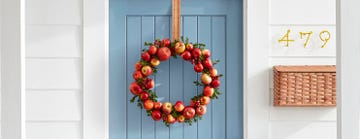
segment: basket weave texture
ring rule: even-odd
[[[273,70],[274,72],[274,106],[336,106],[336,66],[274,66]]]

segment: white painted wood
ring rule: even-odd
[[[108,130],[109,126],[108,122],[109,112],[108,107],[109,103],[108,99],[109,95],[108,85],[108,59],[109,55],[108,44],[108,0],[84,0],[84,16],[84,28],[83,32],[84,36],[83,40],[84,48],[83,55],[84,67],[83,80],[84,84],[83,113],[83,138],[88,139],[109,139]]]
[[[270,46],[270,56],[306,56],[310,57],[311,56],[336,56],[336,26],[271,26],[270,29],[270,41],[271,39]],[[319,35],[322,30],[326,30],[330,32],[330,39],[323,49],[321,47],[324,42],[320,39]],[[284,42],[279,43],[278,40],[282,38],[286,34],[288,29],[292,30],[291,31],[289,38],[295,41],[289,43],[289,47],[286,47]],[[312,31],[313,33],[310,38],[310,39],[306,48],[304,48],[304,44],[306,40],[305,36],[301,39],[300,33],[298,33],[302,31],[303,32]],[[327,37],[324,34],[323,37]]]
[[[6,139],[23,139],[25,136],[25,131],[24,127],[25,123],[25,71],[24,56],[25,42],[25,6],[24,8],[25,0],[1,0],[1,24],[1,72],[2,76],[1,89],[2,96],[1,113],[1,138]]]
[[[332,107],[328,108],[324,108],[312,107],[308,108],[298,107],[272,107],[270,110],[270,120],[274,123],[278,121],[298,121],[317,122],[322,122],[324,121],[336,123],[336,109]]]
[[[26,62],[27,69],[26,72],[26,77],[27,89],[82,89],[82,63],[81,59],[27,59]]]
[[[27,24],[53,24],[58,25],[60,24],[65,25],[63,24],[70,25],[81,25],[82,23],[82,1],[80,0],[27,0],[26,3],[26,19]]]
[[[27,139],[84,139],[81,134],[82,130],[81,122],[44,122],[40,123],[36,122],[35,123],[31,122],[27,122],[26,128],[27,130]]]
[[[26,98],[27,99],[26,104],[26,121],[82,121],[82,94],[78,91],[54,91],[50,90],[48,91],[27,91]]]
[[[336,12],[335,0],[271,0],[270,5],[270,23],[273,24],[296,24],[294,25],[301,24],[309,25],[314,24],[330,24],[335,25],[336,21],[336,17],[334,16]]]
[[[360,33],[359,35],[360,27],[360,17],[355,13],[360,13],[360,9],[358,8],[360,5],[360,1],[356,0],[337,0],[337,8],[338,12],[337,16],[338,32],[338,36],[337,45],[337,54],[338,58],[337,63],[338,67],[337,70],[338,76],[337,80],[338,104],[337,106],[338,110],[338,139],[360,139],[359,130],[359,117],[360,95],[359,91],[360,89],[359,81],[360,75],[360,64],[358,61],[360,58]]]
[[[259,41],[259,38],[268,38],[269,32],[268,24],[269,0],[248,0],[246,6],[247,4],[246,23],[246,30],[245,34],[246,38],[245,43],[245,50],[244,50],[246,58],[245,57],[244,73],[245,77],[244,94],[244,109],[245,119],[247,122],[244,126],[245,130],[246,138],[251,139],[268,139],[269,129],[269,124],[268,120],[269,114],[268,108],[269,104],[269,95],[268,90],[269,86],[268,81],[268,59],[269,49],[268,41]]]
[[[64,25],[27,25],[26,36],[27,34],[26,43],[26,57],[53,57],[57,58],[62,57],[82,57],[82,28],[76,25],[72,26]]]
[[[336,58],[335,56],[325,57],[312,57],[310,58],[305,56],[302,56],[298,57],[271,57],[269,60],[269,64],[270,68],[274,65],[317,65],[322,64],[329,65],[333,64],[334,66],[336,63]]]
[[[279,122],[271,123],[270,126],[270,139],[336,139],[336,123],[334,122],[289,122],[285,121],[283,122]]]

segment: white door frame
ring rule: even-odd
[[[360,13],[360,9],[358,8],[360,5],[360,1],[356,0],[337,0],[337,68],[337,89],[338,95],[337,102],[337,133],[338,139],[360,139],[359,133],[360,129],[359,127],[360,95],[360,85],[359,81],[360,77],[360,23],[360,17],[358,13]]]
[[[1,48],[1,92],[2,98],[1,111],[1,139],[25,139],[25,0],[1,0],[0,10],[1,26],[0,44]]]
[[[244,59],[244,67],[243,71],[244,79],[243,78],[244,86],[243,96],[244,108],[243,116],[244,118],[244,124],[243,128],[244,132],[244,139],[269,139],[269,133],[268,110],[267,108],[270,102],[268,98],[270,97],[269,93],[264,93],[269,91],[269,87],[268,62],[268,56],[269,50],[267,41],[257,41],[261,38],[268,38],[268,32],[269,22],[268,18],[269,6],[269,0],[244,0],[244,20],[243,18],[244,26]],[[256,101],[250,101],[252,100],[258,100]]]
[[[109,35],[109,0],[83,0],[83,139],[109,139],[109,77],[108,71],[109,43],[108,33]]]

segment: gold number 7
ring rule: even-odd
[[[299,32],[300,34],[300,38],[303,39],[303,36],[306,35],[307,35],[307,36],[306,40],[304,44],[304,48],[306,48],[309,42],[310,38],[313,33],[312,31],[308,32]]]

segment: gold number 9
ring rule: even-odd
[[[319,36],[322,42],[323,41],[324,42],[322,46],[320,47],[323,48],[324,48],[326,44],[327,44],[331,37],[330,32],[326,30],[324,30],[320,32]]]

